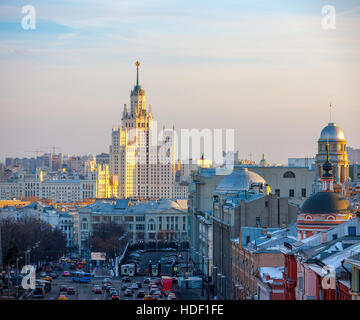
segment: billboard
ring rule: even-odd
[[[106,253],[104,252],[91,252],[91,260],[101,260],[105,261],[106,259]]]

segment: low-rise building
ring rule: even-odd
[[[169,242],[178,242],[179,244],[187,241],[187,207],[183,206],[182,202],[179,203],[175,201],[164,199],[153,201],[136,202],[125,199],[126,200],[106,201],[98,201],[93,204],[79,209],[78,214],[78,233],[79,251],[85,250],[89,248],[89,238],[96,228],[97,224],[110,222],[123,224],[128,234],[130,243],[133,243],[142,241],[146,243]]]
[[[298,208],[290,205],[287,198],[278,196],[270,193],[270,189],[265,180],[257,174],[245,168],[235,171],[231,174],[223,178],[213,193],[213,258],[217,276],[215,280],[215,284],[222,296],[226,299],[231,296],[232,282],[232,266],[230,257],[232,253],[231,239],[238,237],[241,227],[245,226],[256,227],[272,227],[279,228],[284,225],[295,223],[297,215]],[[222,282],[226,282],[223,286]]]

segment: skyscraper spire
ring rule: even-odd
[[[138,89],[139,85],[139,68],[140,62],[138,61],[136,61],[137,73],[137,79],[136,86]]]

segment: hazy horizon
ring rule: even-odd
[[[140,60],[140,83],[146,94],[146,105],[151,104],[154,116],[160,126],[183,128],[235,129],[235,147],[241,159],[260,160],[263,152],[270,163],[287,163],[287,159],[293,157],[314,157],[317,150],[317,140],[323,127],[329,122],[329,102],[333,104],[332,119],[344,132],[349,147],[360,148],[359,122],[360,80],[360,40],[357,32],[360,28],[360,1],[348,0],[327,2],[319,0],[311,1],[221,1],[145,1],[55,0],[48,3],[32,3],[36,10],[36,30],[22,30],[21,25],[21,7],[30,3],[16,0],[3,0],[0,5],[0,87],[1,125],[0,161],[4,163],[5,157],[35,157],[25,151],[55,146],[64,154],[96,154],[109,152],[112,127],[120,124],[124,104],[130,104],[130,92],[136,81],[135,61]],[[329,4],[336,8],[336,30],[324,30],[321,26],[322,6]]]

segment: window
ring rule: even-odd
[[[348,229],[348,235],[351,236],[356,236],[356,227],[354,226],[350,226]]]
[[[256,226],[259,227],[260,227],[261,223],[260,225],[260,217],[256,217]]]
[[[306,197],[306,188],[302,188],[301,191],[301,195],[302,197]]]
[[[284,173],[283,178],[295,178],[296,177],[294,173],[292,171],[288,171]]]
[[[275,193],[279,198],[280,196],[280,189],[275,189]]]
[[[289,189],[289,197],[294,197],[294,189]]]
[[[268,207],[268,201],[265,201],[265,207]]]
[[[333,241],[334,240],[338,238],[337,234],[333,234],[332,237]]]

